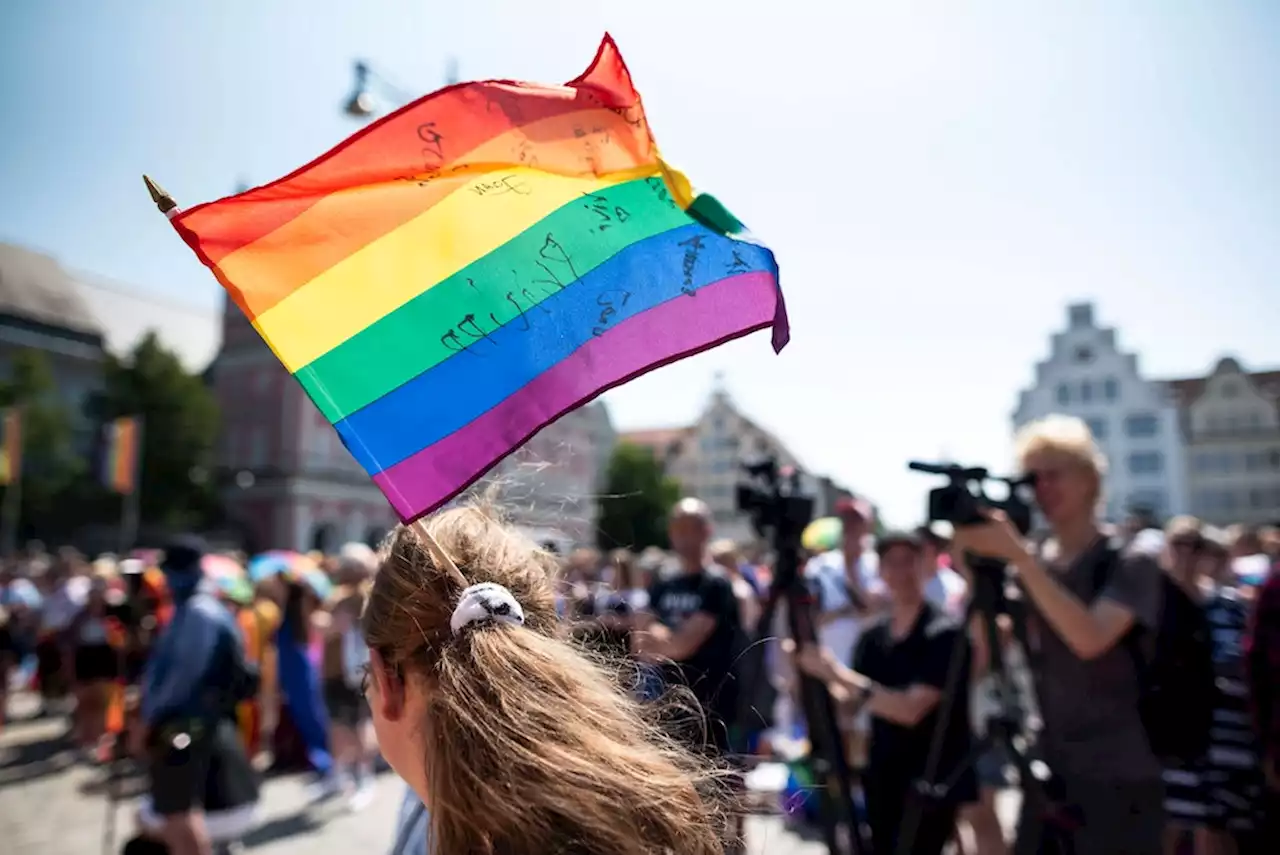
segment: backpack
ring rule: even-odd
[[[1142,643],[1150,640],[1143,628],[1134,626],[1121,642],[1133,655],[1140,682],[1139,712],[1153,752],[1162,760],[1185,763],[1202,758],[1209,751],[1215,681],[1209,622],[1205,610],[1163,571],[1160,576],[1162,590],[1160,618],[1153,645]],[[1094,567],[1093,592],[1095,597],[1103,590],[1123,555],[1122,549],[1110,541]]]

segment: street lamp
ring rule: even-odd
[[[354,64],[354,87],[351,95],[345,104],[344,111],[350,116],[361,119],[369,117],[376,111],[376,100],[368,89],[369,75],[369,67],[363,62],[357,60]]]
[[[343,112],[349,116],[358,120],[365,120],[383,111],[382,101],[388,102],[393,109],[415,100],[413,96],[388,81],[366,62],[357,60],[353,65],[354,78],[352,91],[344,103]],[[452,85],[458,81],[458,65],[455,58],[450,57],[447,61],[445,76],[446,85]]]

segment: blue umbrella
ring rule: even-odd
[[[312,569],[300,574],[300,580],[309,587],[319,600],[323,602],[327,600],[332,592],[333,586],[331,581],[325,573],[318,569]]]
[[[249,562],[247,569],[251,581],[255,584],[279,574],[300,576],[309,571],[317,569],[313,561],[307,557],[298,553],[284,550],[275,550],[258,555]]]

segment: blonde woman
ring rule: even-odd
[[[445,511],[425,524],[439,551],[415,527],[398,528],[385,548],[362,622],[371,658],[365,689],[382,754],[427,808],[430,851],[442,853],[503,853],[507,855],[649,855],[666,852],[684,855],[720,855],[723,851],[716,773],[649,723],[640,704],[620,692],[614,675],[588,660],[562,638],[552,585],[553,559],[480,508]]]
[[[1136,656],[1122,641],[1133,632],[1156,633],[1163,605],[1163,572],[1149,555],[1118,551],[1101,530],[1097,516],[1107,464],[1083,420],[1057,414],[1023,427],[1014,443],[1022,470],[1035,478],[1036,502],[1054,534],[1040,557],[1028,547],[1023,537],[1002,514],[993,513],[988,524],[958,527],[953,540],[959,550],[1008,561],[1029,601],[1028,640],[1044,727],[1041,741],[1046,759],[1065,789],[1066,799],[1082,813],[1084,822],[1074,834],[1074,851],[1093,853],[1161,853],[1164,825],[1162,766],[1150,746],[1140,710],[1141,689]]]

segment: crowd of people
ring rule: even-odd
[[[1009,852],[995,797],[1012,785],[1043,790],[1041,834],[1088,853],[1275,851],[1280,800],[1280,532],[1239,526],[1222,531],[1181,516],[1162,525],[1109,526],[1097,518],[1107,463],[1080,419],[1052,417],[1024,428],[1016,446],[1023,470],[1032,477],[1044,533],[1029,538],[998,511],[976,526],[927,523],[911,531],[878,531],[870,504],[855,498],[838,504],[839,540],[804,556],[803,584],[816,615],[817,644],[796,644],[788,636],[765,550],[717,539],[706,504],[684,498],[669,513],[669,550],[577,550],[563,556],[529,541],[483,506],[466,506],[396,530],[378,552],[355,543],[330,556],[213,554],[198,538],[178,538],[160,554],[89,562],[70,550],[50,556],[37,549],[5,565],[0,584],[0,686],[38,690],[47,715],[69,714],[69,736],[92,764],[126,743],[151,776],[134,850],[203,855],[251,828],[261,768],[310,769],[314,800],[344,797],[352,811],[368,805],[375,764],[384,761],[409,784],[394,852],[442,852],[723,853],[740,846],[744,773],[757,761],[783,756],[794,765],[793,785],[780,804],[796,821],[812,820],[816,799],[806,799],[799,680],[820,680],[837,705],[843,749],[857,774],[857,810],[876,852],[942,852],[948,845],[978,855]],[[990,722],[1014,710],[1020,746],[1053,770],[1043,782],[1019,781],[1010,744],[983,739]],[[1014,584],[999,615],[967,609],[994,561]],[[914,797],[920,779],[947,784],[926,801]]]

